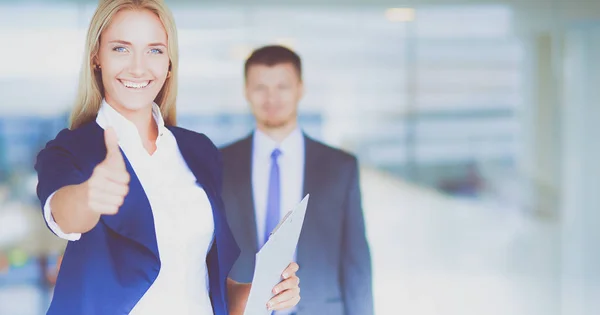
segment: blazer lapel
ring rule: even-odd
[[[221,177],[222,169],[211,169],[222,167],[216,158],[219,155],[205,154],[210,150],[216,150],[209,141],[203,142],[201,137],[194,136],[195,133],[176,127],[168,127],[175,137],[180,151],[187,165],[196,178],[197,182],[204,190],[210,201],[213,214],[213,218],[215,229],[215,236],[219,258],[225,262],[229,261],[233,264],[238,255],[236,252],[235,257],[231,256],[232,251],[230,249],[238,246],[236,245],[227,222],[224,211],[224,207],[220,193]],[[230,270],[218,270],[225,278]]]
[[[213,205],[213,213],[216,221],[218,213],[216,202],[218,197],[218,193],[215,185],[211,183],[210,173],[209,170],[205,169],[204,165],[209,165],[202,154],[202,153],[198,148],[199,143],[193,143],[194,139],[187,134],[183,130],[178,128],[168,127],[175,137],[180,151],[186,163],[194,175],[198,184],[204,189],[211,202]]]
[[[102,216],[102,220],[107,224],[107,226],[119,234],[129,238],[143,245],[153,253],[158,260],[159,256],[158,247],[156,239],[154,220],[152,209],[146,194],[143,189],[139,180],[127,158],[123,155],[127,169],[130,174],[129,192],[125,198],[123,204],[116,215],[108,215]]]
[[[156,238],[154,220],[151,207],[148,199],[135,172],[126,156],[121,151],[126,165],[126,168],[130,175],[129,192],[125,198],[123,204],[116,215],[102,215],[101,220],[106,226],[116,233],[124,237],[132,240],[142,245],[152,252],[157,259],[159,259],[159,253]],[[93,158],[92,164],[96,165],[104,159],[106,155],[106,149],[104,145],[104,136],[103,129],[95,123],[93,123],[90,130],[92,141],[87,142],[89,143],[88,151]],[[96,145],[101,142],[103,145]]]
[[[197,183],[204,189],[210,201],[212,210],[215,229],[214,243],[207,256],[207,263],[211,295],[211,299],[220,291],[220,301],[225,309],[227,309],[227,290],[226,279],[239,254],[239,250],[228,224],[224,211],[224,207],[220,193],[222,167],[218,159],[218,152],[211,151],[216,149],[207,138],[203,139],[200,135],[180,128],[168,126],[175,137],[180,151],[189,168],[197,179]],[[214,305],[219,304],[214,299]]]

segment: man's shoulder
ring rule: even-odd
[[[231,156],[237,156],[243,153],[244,150],[250,147],[251,142],[251,136],[249,135],[242,138],[235,140],[224,145],[219,148],[219,149],[224,157],[225,158]]]
[[[332,146],[320,141],[307,136],[306,137],[306,143],[305,147],[312,146],[313,149],[309,151],[319,155],[322,158],[326,160],[335,162],[335,163],[340,165],[357,164],[357,158],[354,154],[343,149]]]

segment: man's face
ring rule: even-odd
[[[296,121],[298,104],[303,95],[303,85],[298,72],[292,63],[283,63],[272,66],[262,65],[253,65],[249,67],[246,76],[245,95],[258,125],[270,129],[282,128]]]

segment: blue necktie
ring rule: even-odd
[[[280,192],[280,174],[277,160],[281,153],[280,149],[275,149],[271,155],[271,164],[267,200],[267,207],[265,231],[262,247],[267,241],[272,231],[276,227],[280,220],[281,193]]]

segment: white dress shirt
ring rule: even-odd
[[[280,220],[301,201],[303,196],[305,157],[305,139],[300,129],[297,128],[279,144],[259,130],[255,131],[253,136],[252,165],[252,179],[253,197],[255,205],[255,209],[257,234],[259,244],[263,244],[266,226],[267,204],[270,173],[272,161],[271,154],[277,148],[281,151],[281,155],[277,158],[280,174],[280,191],[281,193]],[[297,308],[291,308],[291,309],[275,312],[276,315],[283,315],[293,313]]]
[[[160,255],[161,267],[158,277],[130,313],[130,315],[165,314],[182,314],[213,315],[210,299],[206,256],[214,238],[214,225],[211,205],[204,190],[196,183],[196,179],[188,167],[179,150],[175,137],[166,127],[157,105],[153,104],[153,116],[158,126],[159,135],[156,141],[157,150],[151,156],[144,148],[139,134],[135,125],[121,115],[104,101],[95,121],[104,129],[108,126],[114,127],[119,140],[119,145],[132,166],[148,198],[154,218],[157,243]],[[45,218],[51,229],[59,236],[72,242],[80,239],[81,233],[64,234],[52,217],[50,207],[51,196],[47,201],[44,208]]]

